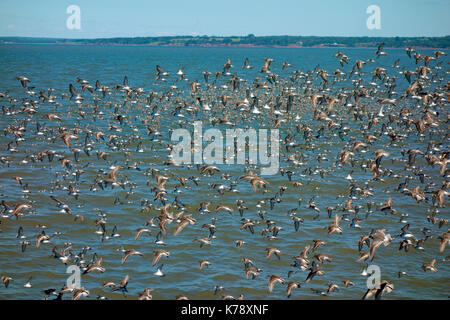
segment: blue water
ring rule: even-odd
[[[431,167],[422,156],[417,156],[416,165],[426,175],[423,185],[413,169],[406,167],[407,159],[400,151],[414,147],[425,152],[429,141],[436,143],[434,155],[448,149],[448,101],[439,101],[432,109],[437,111],[438,126],[428,128],[424,136],[418,135],[413,124],[407,132],[400,122],[388,123],[388,114],[398,117],[401,106],[409,108],[413,120],[423,117],[424,105],[411,98],[401,102],[400,96],[409,85],[400,71],[404,69],[414,70],[418,65],[407,56],[404,49],[385,49],[387,56],[376,58],[374,49],[294,48],[225,48],[53,45],[0,45],[0,91],[16,99],[0,98],[0,104],[17,112],[4,112],[0,118],[0,130],[28,123],[15,152],[7,150],[8,143],[15,141],[15,136],[5,132],[0,141],[0,155],[9,161],[0,163],[0,198],[13,207],[18,203],[32,203],[33,208],[18,219],[3,216],[0,220],[0,275],[13,277],[8,287],[0,287],[0,299],[44,299],[43,289],[62,287],[68,276],[65,265],[52,257],[52,246],[62,249],[67,241],[72,243],[74,254],[79,253],[84,246],[90,247],[85,260],[90,261],[94,253],[104,258],[105,272],[82,275],[80,284],[90,291],[89,299],[104,296],[111,299],[134,299],[147,287],[154,289],[153,299],[173,299],[181,293],[192,299],[218,299],[223,295],[243,295],[247,299],[286,299],[286,285],[276,284],[273,292],[269,294],[267,284],[269,274],[279,275],[287,281],[299,281],[303,287],[294,291],[290,299],[360,299],[367,289],[365,276],[359,275],[365,263],[355,261],[359,256],[357,242],[361,235],[368,235],[373,228],[384,228],[394,237],[406,223],[399,222],[401,214],[407,214],[411,232],[419,239],[426,238],[421,230],[425,227],[431,229],[423,251],[410,247],[408,252],[398,250],[401,239],[397,238],[387,247],[381,246],[372,264],[380,266],[382,280],[395,284],[395,290],[382,298],[391,299],[446,299],[449,295],[450,270],[447,250],[439,252],[439,235],[448,230],[448,225],[431,224],[426,218],[434,209],[431,192],[440,188],[446,177],[440,176],[439,166]],[[272,128],[274,123],[273,98],[288,87],[297,94],[292,111],[282,114],[287,121],[280,126],[281,140],[290,132],[300,146],[288,152],[282,146],[280,164],[283,169],[297,172],[290,181],[281,172],[264,178],[269,182],[266,193],[254,191],[248,182],[238,179],[245,173],[243,165],[219,165],[222,171],[212,176],[202,175],[195,165],[180,167],[166,166],[171,131],[181,126],[191,129],[193,120],[202,120],[206,129],[212,120],[230,112],[230,119],[237,127]],[[313,120],[313,108],[303,80],[296,82],[289,80],[294,70],[311,71],[317,66],[329,73],[330,84],[326,96],[352,90],[357,77],[333,84],[331,74],[337,68],[350,72],[355,60],[376,59],[364,66],[361,85],[369,87],[375,66],[382,66],[391,77],[397,77],[394,97],[400,102],[395,106],[384,106],[384,114],[371,130],[379,139],[369,146],[366,153],[355,152],[355,165],[336,166],[340,151],[363,139],[361,128],[367,121],[356,121],[344,103],[337,103],[334,111],[338,123],[351,128],[342,140],[325,126],[323,137],[314,139],[308,148],[301,132],[296,134],[296,124],[310,126],[314,137],[324,123]],[[168,204],[177,196],[197,222],[174,236],[176,222],[169,223],[165,249],[170,252],[170,258],[162,258],[164,277],[155,277],[156,266],[152,267],[153,251],[162,248],[154,243],[158,228],[153,226],[151,236],[144,234],[136,242],[133,235],[146,221],[159,215],[160,201],[154,201],[150,187],[156,184],[151,169],[157,169],[170,179],[166,186]],[[357,186],[371,188],[373,195],[367,198],[356,195],[353,204],[360,205],[361,229],[349,228],[350,221],[340,221],[344,233],[328,235],[325,229],[331,222],[325,208],[329,206],[341,207],[348,198],[351,181],[345,179],[349,173]],[[120,150],[105,141],[88,138],[93,150],[88,155],[81,151],[79,162],[59,137],[58,127],[66,127],[62,130],[87,129],[116,135]],[[334,260],[319,266],[326,273],[304,284],[308,271],[299,271],[288,278],[293,258],[317,238],[328,243],[309,255],[311,262],[317,253],[327,253]],[[112,94],[95,102],[89,92],[83,91],[84,103],[79,105],[61,95],[69,93],[70,82],[81,92],[77,77],[87,80],[94,88],[96,79],[110,88]],[[227,59],[231,59],[233,66],[229,71],[245,80],[238,92],[232,92],[228,77],[223,75],[217,79],[217,88],[206,89],[202,72],[211,71],[210,84],[215,78],[214,72],[221,72]],[[429,63],[436,80],[426,80],[425,91],[441,90],[448,79],[448,56],[443,56],[441,68],[436,68],[437,60]],[[372,173],[362,167],[380,147],[391,154],[382,163],[384,181],[372,181]],[[106,178],[111,166],[119,164],[118,180],[132,182],[127,187],[101,190],[95,183],[95,179]],[[429,185],[428,201],[417,202],[395,188],[410,175],[410,188]],[[235,103],[244,99],[247,86],[260,98],[260,115],[231,108]],[[201,96],[212,104],[212,111],[201,110],[195,115],[184,110],[184,119],[172,115],[181,101],[194,108],[196,96]],[[56,104],[40,101],[34,114],[20,112],[25,98],[39,101],[39,91],[53,87]],[[267,89],[253,87],[253,81],[263,82],[266,75],[259,73],[265,58],[272,58],[271,71],[279,76],[280,83]],[[378,88],[360,102],[371,113],[378,114],[380,107],[376,99],[387,96],[384,85],[377,79]],[[116,225],[121,237],[104,240],[95,232],[99,209],[106,213],[108,235]],[[114,86],[122,83],[124,76],[128,77],[130,87],[144,89],[145,93],[127,102]],[[264,220],[272,220],[284,229],[272,240],[260,234],[266,224],[258,214],[258,210],[266,211]],[[244,217],[257,221],[254,234],[240,229],[241,219],[235,201],[239,199],[245,200]],[[217,217],[215,238],[212,243],[201,248],[194,239],[208,236],[208,230],[201,225],[211,222],[211,217]],[[107,280],[118,284],[127,273],[130,277],[127,296],[101,287]],[[262,272],[254,281],[245,277],[242,256],[249,257]],[[212,183],[228,185],[236,179],[238,193],[226,192],[223,196],[210,187]],[[50,149],[58,152],[53,161],[32,162],[30,156]],[[398,134],[407,134],[391,144],[389,135],[379,135],[383,122]],[[21,87],[15,76],[27,76],[37,95],[31,96]],[[132,256],[122,265],[120,247],[138,249],[144,256]],[[16,236],[20,225],[31,243],[23,254]],[[326,296],[315,295],[310,289],[326,291],[329,282],[337,283],[341,289]],[[53,235],[50,244],[35,245],[36,235],[44,229],[47,234]],[[389,197],[393,197],[396,216],[378,210]],[[288,186],[280,201],[270,210],[269,201],[281,186]],[[60,212],[50,194],[67,203],[74,214]],[[160,141],[151,140],[147,133],[146,125],[155,125],[161,133]],[[287,212],[292,209],[304,220],[297,232]],[[282,251],[281,259],[265,257],[265,248],[274,246]],[[422,270],[422,264],[430,262],[434,257],[438,260],[436,273]],[[351,58],[342,68],[334,55],[339,49]],[[304,157],[304,163],[297,166],[285,161],[288,154]],[[156,64],[171,73],[162,81],[156,81]],[[86,133],[80,131],[78,140],[72,140],[73,147],[84,149]],[[320,211],[320,219],[315,219],[316,212],[305,207],[313,196]],[[318,92],[323,85],[315,74],[311,79],[311,92]],[[179,186],[179,176],[200,178],[197,186],[189,179],[186,187]],[[198,210],[202,201],[209,201],[211,213],[201,214]],[[22,192],[22,188],[13,178],[20,175],[28,186],[29,193]],[[214,212],[218,204],[233,207],[234,213]],[[192,80],[201,83],[200,93],[192,94],[189,85]],[[52,112],[62,118],[61,123],[48,121],[44,116]],[[438,208],[436,218],[449,218],[449,209]],[[63,168],[58,160],[65,157],[71,160],[72,169]],[[146,97],[151,90],[158,95],[148,109]],[[211,261],[211,267],[199,271],[199,260]],[[219,96],[229,95],[229,105],[223,109]],[[78,199],[68,193],[69,185],[79,189]],[[107,160],[97,160],[96,151],[108,152]],[[47,128],[45,135],[37,135],[37,122]],[[182,67],[188,81],[180,80],[175,73]],[[151,110],[156,104],[161,116],[152,119]],[[246,56],[254,69],[241,69]],[[374,201],[373,212],[366,216],[368,201]],[[356,286],[344,288],[343,279],[352,280]],[[78,182],[73,174],[77,168],[84,171]],[[137,161],[141,170],[127,169],[128,165]],[[117,113],[127,117],[122,125],[116,120]],[[243,247],[237,248],[234,241],[240,239],[247,242]],[[214,296],[215,285],[224,286],[224,290]],[[31,275],[33,287],[22,287]],[[432,55],[434,50],[417,50],[423,55]],[[293,66],[281,70],[285,60]],[[74,221],[75,214],[81,215],[86,219]],[[398,57],[400,68],[392,68]],[[398,278],[400,269],[408,274]],[[317,155],[328,159],[317,162]],[[294,188],[295,180],[303,185]],[[111,124],[122,130],[111,130]],[[218,125],[224,131],[228,125]],[[265,103],[272,109],[263,109]],[[335,213],[344,214],[340,208]]]

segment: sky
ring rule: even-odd
[[[244,36],[252,33],[257,36],[270,35],[335,36],[443,36],[450,35],[450,21],[448,17],[450,6],[450,0],[269,0],[123,0],[119,1],[95,0],[44,0],[32,1],[0,0],[0,36],[14,36],[68,38],[96,38],[188,35]],[[367,28],[367,20],[372,15],[365,11],[373,4],[380,8],[380,28],[371,29]],[[67,8],[72,5],[78,6],[80,10],[78,29],[71,13],[67,13]],[[67,24],[68,18],[71,22],[69,30]]]

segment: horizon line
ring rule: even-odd
[[[234,35],[230,36],[214,35],[172,35],[140,36],[123,36],[101,37],[82,37],[78,38],[64,37],[36,36],[6,36],[0,35],[0,38],[19,38],[42,39],[53,39],[57,40],[61,39],[68,40],[90,40],[109,39],[126,38],[130,39],[137,38],[176,38],[183,37],[202,38],[206,37],[211,38],[211,37],[224,38],[249,38],[278,37],[299,37],[330,38],[445,38],[450,37],[450,35],[440,36],[334,36],[328,35],[324,36],[314,35],[262,35],[258,36],[250,34],[246,35]]]

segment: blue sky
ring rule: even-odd
[[[224,1],[208,0],[127,0],[117,1],[95,0],[44,0],[32,1],[0,0],[0,36],[22,36],[79,38],[121,37],[176,35],[219,35],[224,36],[253,34],[258,35],[306,35],[329,36],[439,36],[450,35],[450,21],[448,17],[450,6],[450,0],[308,0],[228,0]],[[365,11],[369,5],[378,5],[381,10],[381,30],[369,30],[366,25],[366,21],[369,16]],[[66,12],[68,5],[78,5],[81,11],[81,30],[69,30],[66,26],[66,21],[69,16]]]

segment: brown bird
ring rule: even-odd
[[[306,280],[305,278],[305,283],[309,283],[316,275],[320,276],[324,274],[325,273],[324,271],[319,269],[318,265],[313,262],[313,263],[309,270],[310,270],[309,275],[308,273]]]
[[[207,172],[211,175],[212,175],[216,172],[220,172],[221,171],[218,167],[210,165],[206,165],[202,167],[201,167],[200,171],[202,174],[206,172]]]
[[[393,201],[391,196],[383,205],[380,209],[381,211],[390,210],[394,213],[396,212],[392,207]]]
[[[144,255],[140,252],[134,249],[129,249],[131,250],[126,250],[124,253],[124,255],[121,261],[121,264],[124,264],[129,257],[133,255],[137,255],[142,256]]]
[[[118,166],[116,166],[108,173],[108,177],[106,181],[114,184],[118,184],[117,181],[117,172],[118,172],[120,168],[119,164]]]
[[[293,289],[300,288],[300,284],[298,282],[290,281],[287,286],[286,292],[287,298],[291,298],[290,297],[292,293]]]
[[[196,223],[196,219],[191,217],[193,216],[191,215],[186,215],[188,216],[184,216],[180,219],[175,231],[174,232],[174,236],[178,235],[186,226],[190,224],[192,225]]]
[[[66,146],[70,149],[71,148],[71,144],[70,139],[78,139],[78,136],[69,132],[63,132],[65,133],[61,134],[61,138]]]
[[[369,252],[362,252],[361,251],[360,256],[356,261],[358,262],[367,260],[369,257]]]
[[[14,176],[13,179],[20,185],[22,185],[23,178],[19,176]]]
[[[103,261],[103,257],[101,257],[94,262],[90,264],[84,272],[86,274],[94,271],[98,271],[102,273],[105,272],[105,268],[103,267],[102,266]]]
[[[140,237],[142,233],[148,233],[146,234],[151,235],[151,230],[147,228],[141,228],[137,229],[137,230],[135,234],[135,240],[136,240]]]
[[[90,292],[83,287],[82,287],[78,289],[75,289],[72,297],[72,300],[78,300],[79,298],[89,296]]]
[[[433,198],[439,203],[440,207],[444,207],[445,205],[445,197],[450,195],[450,192],[447,191],[442,189],[440,189],[433,192]]]
[[[360,148],[361,147],[367,147],[367,144],[361,141],[356,141],[353,145],[351,149],[352,152]]]
[[[403,189],[403,192],[409,195],[418,203],[421,201],[425,200],[425,192],[421,192],[420,189],[421,187],[419,186],[421,185],[417,186],[411,190],[410,190],[406,188]]]
[[[159,249],[161,250],[156,250],[155,253],[152,264],[152,266],[156,265],[161,258],[161,257],[165,256],[165,257],[169,258],[170,254],[171,253],[165,250]]]
[[[270,71],[270,65],[273,60],[273,59],[268,58],[264,58],[265,63],[264,64],[260,71],[260,73],[269,73]]]
[[[58,115],[51,113],[50,114],[46,114],[45,117],[50,121],[57,120],[55,121],[61,122],[62,120]]]
[[[329,283],[328,285],[327,294],[329,294],[334,291],[339,291],[339,287],[338,285],[333,283]]]
[[[36,238],[36,247],[39,248],[41,243],[41,242],[46,241],[48,241],[50,238],[50,236],[45,234],[45,233],[43,230],[42,233],[38,234]]]
[[[340,234],[342,234],[343,230],[339,225],[340,218],[338,214],[335,214],[335,216],[332,223],[327,227],[328,233],[328,235],[332,234],[336,232]]]
[[[14,279],[13,278],[8,276],[2,276],[2,281],[5,286],[5,288],[8,288],[10,281]]]
[[[327,261],[330,261],[331,263],[332,260],[328,255],[324,254],[317,254],[313,257],[315,258],[322,264]]]
[[[432,272],[436,272],[438,271],[436,267],[435,266],[436,262],[437,264],[437,260],[435,257],[431,262],[427,264],[425,262],[422,266],[422,268],[424,271],[425,273],[427,270],[431,270]]]
[[[268,283],[269,291],[271,293],[272,293],[275,283],[280,282],[278,283],[284,284],[285,282],[285,280],[279,276],[275,275],[270,275]]]
[[[318,248],[319,248],[320,245],[324,245],[328,244],[324,241],[320,240],[314,240],[313,239],[314,245],[312,249],[312,251],[314,251]]]
[[[342,150],[340,156],[340,162],[342,163],[346,163],[348,161],[349,157],[354,155],[354,153],[350,151],[346,150]]]
[[[138,300],[152,300],[152,296],[151,294],[154,290],[150,288],[145,288],[143,292],[139,294]]]
[[[392,241],[390,234],[385,234],[385,229],[377,229],[371,237],[372,239],[369,250],[369,255],[370,261],[373,261],[377,248],[383,243],[385,247],[386,246]]]
[[[374,296],[376,300],[379,300],[383,294],[392,292],[394,289],[394,285],[390,283],[389,283],[385,280],[381,281],[381,282],[379,287],[369,288],[364,295],[362,299],[366,300]]]
[[[375,153],[375,162],[377,166],[377,169],[380,165],[381,161],[383,157],[389,157],[390,155],[390,154],[381,149],[378,149]]]
[[[207,260],[202,260],[199,262],[200,268],[200,270],[202,270],[204,266],[209,267],[211,264],[211,262]]]
[[[348,280],[343,280],[343,283],[345,287],[347,287],[351,285],[352,286],[354,286],[354,283],[352,281]]]
[[[447,244],[450,244],[450,232],[447,232],[442,234],[438,237],[440,240],[439,250],[441,253],[444,252],[445,248]]]
[[[11,217],[16,216],[17,220],[19,216],[24,215],[20,212],[25,209],[31,209],[32,207],[32,205],[25,203],[20,203],[22,204],[17,204],[15,208],[13,210],[11,214]]]
[[[259,276],[262,269],[256,268],[255,266],[249,265],[249,263],[246,264],[245,261],[244,264],[246,265],[245,272],[247,280],[251,276],[253,280],[254,279],[258,276]]]
[[[236,240],[235,243],[236,247],[242,247],[246,242],[242,240]]]
[[[221,205],[219,206],[217,206],[215,210],[216,212],[216,213],[222,210],[223,210],[231,214],[234,210],[231,208],[227,206]]]
[[[268,258],[269,260],[273,253],[278,259],[279,260],[280,260],[280,256],[281,252],[280,250],[274,247],[268,247],[270,248],[266,248],[266,254],[267,260]]]
[[[255,192],[259,191],[258,190],[258,188],[264,187],[265,188],[268,183],[268,182],[258,177],[259,178],[254,178],[250,180],[250,184],[251,184]]]

